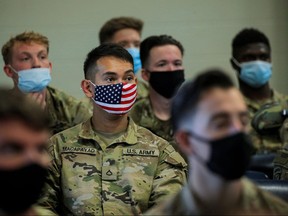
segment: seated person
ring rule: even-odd
[[[146,129],[135,124],[128,114],[136,99],[137,79],[133,71],[133,59],[126,49],[114,43],[106,43],[92,50],[88,54],[84,64],[85,79],[81,83],[82,89],[87,97],[93,101],[93,116],[83,123],[53,136],[50,140],[50,151],[52,159],[52,164],[47,182],[47,191],[40,203],[51,211],[60,215],[139,215],[148,209],[178,192],[186,182],[187,165],[184,160],[173,148],[168,142]]]
[[[173,131],[170,119],[171,115],[170,115],[172,99],[177,90],[184,81],[184,74],[183,59],[184,49],[180,42],[168,35],[160,35],[158,36],[151,36],[147,38],[141,43],[140,50],[140,55],[142,63],[142,75],[143,79],[149,82],[149,97],[137,102],[131,111],[130,115],[135,122],[135,123],[148,129],[157,135],[165,139],[175,147],[178,150],[176,143],[173,136]]]
[[[240,90],[243,95],[248,108],[251,122],[256,112],[259,110],[262,105],[275,102],[282,104],[288,100],[288,96],[281,94],[274,89],[270,87],[269,81],[272,74],[271,46],[269,40],[265,34],[254,28],[245,28],[236,35],[232,42],[232,57],[230,60],[232,67],[236,70],[239,83]],[[253,145],[255,149],[255,153],[260,154],[272,152],[275,152],[283,146],[278,135],[259,134],[249,125],[249,133],[252,137]]]
[[[28,32],[24,32],[13,37],[2,46],[2,54],[5,65],[4,66],[4,73],[13,80],[14,86],[12,90],[14,92],[22,92],[36,101],[37,101],[48,114],[51,121],[49,127],[52,134],[54,134],[87,120],[92,114],[89,110],[89,103],[82,103],[75,98],[59,90],[48,85],[51,80],[51,76],[52,64],[49,60],[48,56],[49,48],[49,41],[47,37],[35,32],[32,31]]]
[[[116,17],[107,21],[101,28],[99,32],[99,38],[100,44],[107,43],[107,42],[111,43],[115,43],[120,45],[126,49],[133,57],[134,69],[135,74],[138,75],[140,70],[142,66],[140,58],[140,53],[139,49],[140,47],[142,30],[144,25],[143,21],[137,18],[131,17]],[[142,81],[138,76],[137,93],[137,100],[148,97],[148,87],[147,83]]]
[[[175,196],[147,211],[144,215],[259,215],[288,215],[288,204],[284,201],[268,192],[261,189],[252,182],[243,176],[248,166],[252,145],[247,133],[249,118],[248,110],[242,95],[232,81],[224,72],[217,70],[209,70],[196,76],[195,79],[187,81],[180,89],[174,99],[172,105],[172,123],[179,146],[186,155],[189,161],[189,171],[188,184]]]

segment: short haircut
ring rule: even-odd
[[[132,57],[126,49],[119,45],[111,43],[105,43],[93,49],[88,53],[85,61],[83,66],[85,79],[88,79],[92,81],[94,78],[94,76],[97,71],[97,62],[100,58],[110,56],[115,57],[124,61],[129,62],[133,67],[133,59]]]
[[[234,38],[232,41],[232,49],[233,57],[236,51],[236,50],[245,46],[252,43],[263,43],[267,45],[270,50],[271,50],[270,44],[269,40],[265,34],[258,30],[254,28],[246,28],[242,30],[234,37]]]
[[[149,57],[150,51],[153,47],[159,46],[170,45],[174,45],[178,47],[181,52],[182,56],[184,55],[184,49],[181,43],[175,39],[171,36],[167,35],[161,35],[157,36],[151,36],[142,41],[140,45],[140,55],[141,61],[143,65],[147,64],[147,61]]]
[[[0,104],[0,122],[10,121],[11,120],[15,120],[19,121],[23,123],[28,127],[36,131],[49,130],[50,121],[48,116],[46,112],[41,108],[39,104],[35,102],[22,93],[20,92],[13,92],[9,90],[2,87],[0,90],[0,101],[2,101]]]
[[[111,41],[113,37],[116,32],[123,29],[130,28],[136,30],[141,36],[143,25],[143,21],[137,18],[131,17],[117,17],[109,20],[101,27],[99,34],[99,38],[100,44],[102,44],[106,42],[111,42]]]
[[[182,124],[187,117],[192,116],[196,113],[197,106],[203,94],[204,93],[213,88],[229,89],[235,86],[231,78],[223,71],[219,69],[211,69],[201,73],[193,79],[186,81],[178,91],[175,97],[173,98],[172,103],[171,116],[173,128],[175,132],[180,128],[181,128]]]
[[[14,37],[11,37],[9,41],[5,43],[2,47],[2,54],[5,65],[11,63],[12,57],[12,50],[15,44],[15,43],[20,42],[20,43],[29,44],[33,42],[39,44],[44,45],[47,49],[48,54],[49,52],[49,41],[47,37],[39,33],[37,33],[33,31],[26,31],[24,32],[19,34]]]

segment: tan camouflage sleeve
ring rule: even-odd
[[[51,164],[48,170],[48,174],[44,190],[43,195],[40,200],[39,203],[40,206],[46,209],[46,212],[50,214],[54,214],[58,215],[57,211],[58,207],[58,203],[60,203],[59,199],[60,189],[60,172],[58,168],[57,162],[57,152],[55,148],[55,144],[50,141],[49,146],[50,144],[49,151],[51,159]]]
[[[168,145],[161,154],[159,163],[155,177],[154,176],[153,189],[149,202],[149,208],[160,203],[163,200],[171,196],[176,195],[187,182],[187,164],[178,152],[176,152],[172,146]]]

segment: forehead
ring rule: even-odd
[[[269,48],[266,44],[262,43],[250,43],[252,44],[248,44],[240,48],[236,49],[236,55],[240,57],[246,55],[251,55],[255,54],[255,55],[267,53],[270,53],[270,49]]]
[[[234,88],[225,89],[217,88],[213,88],[203,93],[203,94],[198,104],[196,113],[206,115],[204,116],[210,117],[218,113],[228,113],[232,114],[242,112],[246,112],[247,108],[242,95],[241,94],[239,90],[233,87]]]
[[[149,55],[151,59],[155,59],[170,58],[172,57],[173,58],[181,59],[182,57],[182,55],[180,50],[176,45],[172,45],[168,44],[170,45],[156,46],[154,47],[150,50]]]
[[[132,70],[133,66],[132,63],[129,62],[119,58],[112,56],[104,56],[106,57],[99,58],[96,62],[98,71],[103,72],[107,71],[111,71],[115,72],[125,70]]]
[[[133,40],[131,41],[137,40],[135,41],[140,41],[140,37],[141,39],[139,32],[134,29],[130,28],[127,28],[119,30],[113,35],[112,40],[111,42],[116,43],[118,43],[122,41],[129,41]]]
[[[37,146],[42,143],[46,142],[49,137],[49,134],[47,130],[37,131],[34,130],[29,127],[22,122],[18,120],[14,120],[0,121],[0,146],[3,142],[7,141],[11,141],[16,142],[22,145],[27,148]]]
[[[14,54],[25,52],[29,53],[34,52],[47,51],[47,46],[43,44],[32,42],[26,42],[28,43],[20,42],[16,42],[13,47],[12,49],[12,53],[16,53]]]

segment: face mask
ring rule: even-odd
[[[105,111],[112,114],[118,114],[122,115],[127,113],[132,108],[137,96],[137,86],[136,84],[122,83],[107,85],[95,85],[95,84],[91,82],[91,83],[95,88],[95,97],[91,99]]]
[[[39,92],[43,90],[50,82],[51,81],[50,70],[49,68],[33,68],[25,70],[21,70],[17,72],[16,71],[15,69],[11,67],[12,70],[18,74],[18,87],[22,92],[26,93],[35,92]]]
[[[252,144],[248,136],[244,133],[240,132],[230,136],[215,140],[207,140],[192,133],[191,134],[194,138],[203,142],[210,144],[212,148],[210,158],[206,165],[208,169],[215,173],[219,175],[226,180],[229,181],[238,179],[243,176],[250,163],[250,157],[252,150]],[[202,161],[204,161],[197,156],[195,156]]]
[[[184,77],[184,70],[176,70],[174,71],[162,71],[164,72],[154,71],[150,72],[150,77],[149,82],[153,89],[158,93],[164,97],[169,99],[172,98],[177,91],[178,89],[185,80]]]
[[[270,79],[272,74],[272,64],[264,61],[252,61],[239,64],[235,59],[233,60],[241,69],[239,76],[240,79],[251,87],[258,88],[262,86],[267,83]]]
[[[140,52],[138,48],[127,48],[127,50],[133,58],[134,66],[134,73],[136,74],[142,67],[140,56]]]
[[[39,197],[45,182],[47,171],[45,168],[35,163],[36,164],[32,164],[13,170],[0,170],[0,209],[7,213],[13,214],[22,213],[34,204],[35,204]]]

